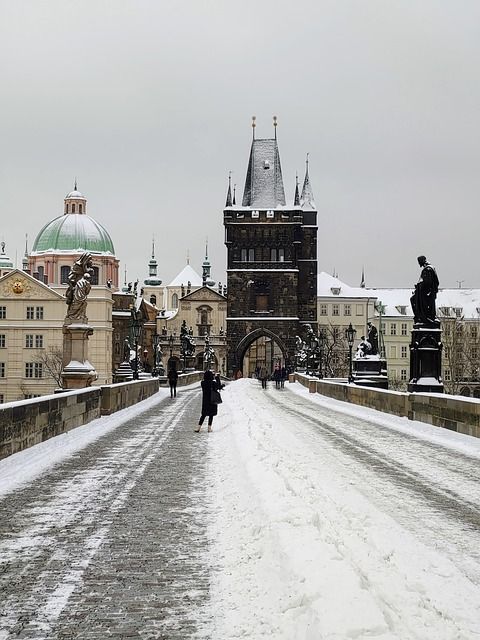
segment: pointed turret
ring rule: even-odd
[[[361,288],[365,288],[365,279],[364,268],[362,265],[362,274],[360,286]]]
[[[272,139],[257,139],[253,136],[242,203],[242,207],[261,208],[269,208],[273,209],[279,206],[285,206],[285,197],[278,146],[276,137]]]
[[[236,204],[236,184],[234,184],[233,193],[233,206],[237,205]]]
[[[227,193],[226,202],[225,206],[227,207],[231,207],[232,205],[232,201],[231,182],[231,172],[229,172],[228,184],[228,188]]]
[[[296,183],[294,201],[294,206],[300,206],[299,186],[298,175],[298,173],[296,173]]]
[[[300,201],[301,206],[305,209],[316,210],[315,202],[309,176],[309,161],[308,157],[309,155],[307,152],[306,163],[306,171]]]
[[[144,284],[150,286],[160,286],[162,282],[157,275],[157,262],[155,258],[155,244],[154,237],[152,237],[152,253],[151,258],[148,264],[149,270],[149,277],[144,280]]]

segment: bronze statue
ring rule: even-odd
[[[437,326],[438,322],[436,318],[436,308],[435,303],[439,285],[439,281],[434,267],[429,264],[424,255],[417,258],[419,264],[422,269],[419,281],[415,286],[415,290],[410,300],[414,316],[414,324],[423,324],[429,326]]]
[[[86,252],[73,264],[68,276],[68,287],[65,295],[68,308],[65,320],[65,324],[77,323],[88,324],[88,319],[86,315],[87,297],[91,289],[91,279],[93,271],[92,264],[92,258],[90,253]]]
[[[370,322],[367,323],[368,330],[367,339],[370,345],[370,350],[369,355],[378,355],[378,332],[375,326]]]

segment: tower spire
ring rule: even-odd
[[[234,207],[236,204],[236,184],[234,184],[233,191],[233,198],[232,203]]]
[[[304,181],[301,195],[300,202],[301,206],[305,209],[311,209],[315,210],[316,206],[315,205],[314,198],[309,176],[309,153],[307,153],[306,158],[306,168]]]
[[[210,282],[210,277],[211,267],[210,263],[208,259],[208,237],[206,237],[205,250],[205,259],[202,265],[202,285],[207,287],[207,284],[213,284]]]
[[[231,183],[231,171],[229,171],[228,183],[228,187],[226,201],[226,207],[230,207],[232,206],[232,202]]]
[[[275,141],[277,138],[277,116],[274,115],[273,117],[274,135]]]
[[[362,266],[362,274],[360,286],[361,288],[365,288],[365,279],[364,266]]]
[[[294,201],[294,206],[300,206],[299,186],[298,176],[298,172],[296,172],[296,183]]]
[[[256,120],[256,116],[252,116],[252,135],[254,141],[255,139],[255,134]]]
[[[75,176],[74,185],[74,190],[77,191],[77,179]]]

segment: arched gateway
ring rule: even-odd
[[[310,323],[316,331],[317,257],[317,215],[308,170],[308,159],[301,197],[297,180],[293,205],[286,205],[276,134],[276,120],[274,120],[275,135],[273,139],[253,139],[248,166],[242,205],[237,206],[229,184],[224,212],[225,242],[227,249],[227,281],[228,285],[227,316],[228,374],[233,377],[242,367],[248,347],[262,336],[276,344],[281,352],[286,367],[294,364],[295,336],[303,333],[302,325]],[[255,120],[252,128],[255,134]]]
[[[238,364],[238,370],[242,371],[242,376],[251,377],[263,364],[266,368],[267,372],[272,373],[276,364],[287,367],[290,364],[287,347],[281,339],[268,329],[262,327],[254,330],[244,337],[238,344],[235,360]]]

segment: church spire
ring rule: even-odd
[[[231,207],[232,205],[232,201],[231,182],[231,171],[229,172],[228,183],[228,187],[226,201],[226,207]]]
[[[236,204],[236,184],[234,184],[233,191],[233,199],[232,203],[234,207]]]
[[[306,161],[306,170],[305,175],[300,202],[301,206],[305,209],[311,209],[315,210],[316,206],[315,205],[314,198],[309,176],[309,155],[307,152]]]
[[[294,206],[300,206],[299,186],[298,175],[298,173],[296,173],[296,183],[294,201]]]
[[[210,283],[210,279],[211,267],[210,263],[208,259],[208,238],[207,236],[205,247],[205,259],[202,264],[202,285],[205,286]]]

